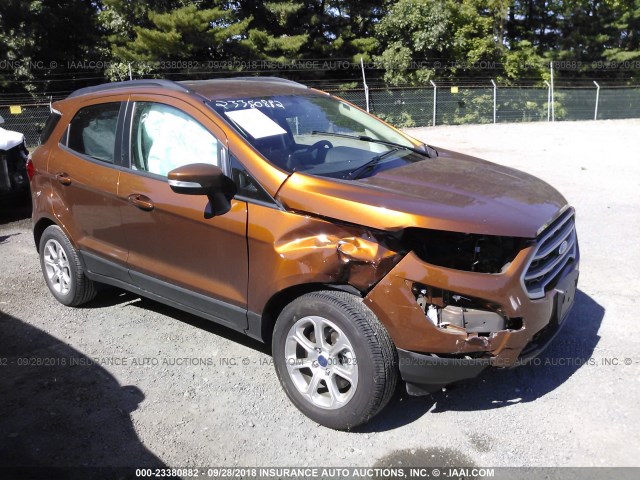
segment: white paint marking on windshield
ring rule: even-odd
[[[251,108],[249,109],[224,112],[227,116],[243,129],[251,135],[254,139],[258,139],[271,136],[286,134],[286,131],[270,118],[259,110]]]

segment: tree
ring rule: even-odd
[[[36,45],[36,39],[30,35],[31,31],[29,22],[33,9],[37,6],[18,0],[9,0],[0,4],[0,60],[8,66],[15,66],[11,69],[7,68],[3,69],[0,79],[0,85],[3,90],[22,90],[16,86],[18,82],[26,90],[33,90],[36,86],[31,83],[35,78],[28,66],[34,54]]]
[[[610,46],[611,40],[617,34],[611,26],[614,14],[611,2],[596,0],[566,0],[558,4],[558,27],[559,35],[555,42],[553,59],[568,60],[588,65],[591,61],[602,59],[606,48]]]
[[[599,61],[628,62],[640,59],[640,0],[267,0],[3,0],[0,4],[0,60],[15,68],[0,72],[0,87],[4,90],[26,91],[69,90],[98,81],[103,72],[61,68],[69,62],[109,60],[111,64],[104,73],[113,80],[127,78],[130,70],[136,76],[167,73],[165,69],[153,69],[155,61],[181,61],[206,62],[210,60],[272,60],[284,62],[302,59],[375,60],[382,66],[386,82],[423,84],[433,77],[462,76],[483,81],[494,77],[506,83],[524,78],[539,83],[546,79],[549,61],[558,60],[561,75],[563,62],[581,67],[569,71],[570,76],[593,76],[592,64]],[[345,70],[304,72],[304,78],[330,76],[331,80],[354,81],[353,71]],[[598,77],[629,79],[631,69],[598,71]],[[482,66],[497,66],[497,71],[487,70]],[[54,71],[47,68],[55,62],[59,65]],[[299,75],[292,70],[286,70],[288,76]]]
[[[248,37],[244,42],[245,47],[259,58],[285,62],[292,59],[300,58],[309,39],[309,34],[301,29],[299,16],[304,7],[304,3],[286,0],[274,0],[269,2],[263,2],[247,1],[241,2],[240,11],[244,18],[250,18]]]
[[[450,75],[461,72],[468,76],[487,75],[477,67],[482,62],[494,63],[502,61],[507,49],[505,42],[507,16],[509,4],[508,0],[464,0],[460,1],[446,0],[399,0],[390,9],[388,15],[378,24],[377,29],[381,43],[386,46],[378,58],[385,69],[385,80],[393,84],[406,83],[424,84],[434,75]]]
[[[223,59],[228,58],[237,50],[241,40],[247,29],[250,19],[237,20],[234,10],[227,10],[219,6],[203,9],[192,3],[164,12],[149,10],[147,14],[151,26],[133,26],[135,38],[123,45],[115,47],[114,53],[127,60],[148,61],[193,59],[198,60]]]
[[[273,58],[281,60],[300,58],[349,58],[359,61],[360,56],[364,55],[366,60],[376,50],[378,43],[374,36],[374,27],[385,13],[387,0],[308,0],[304,2],[299,0],[273,0],[266,2],[251,0],[241,0],[236,3],[239,18],[251,18],[249,34],[249,42],[261,58]]]
[[[640,59],[640,0],[615,0],[610,2],[613,13],[609,26],[612,30],[610,48],[606,49],[603,55],[609,60],[619,62],[626,62]]]
[[[453,50],[454,44],[452,11],[448,8],[450,3],[446,0],[419,1],[409,0],[399,0],[390,9],[387,15],[377,26],[377,33],[381,44],[385,46],[383,52],[375,58],[385,70],[384,79],[391,84],[410,83],[425,83],[434,75],[435,71],[432,65],[428,64],[414,69],[414,65],[426,60],[436,61],[447,58],[453,58]]]
[[[6,60],[17,67],[4,73],[0,80],[3,90],[8,89],[16,91],[46,91],[52,85],[57,89],[65,86],[52,83],[54,73],[63,73],[65,63],[90,59],[102,58],[102,40],[98,31],[95,12],[101,5],[100,1],[88,0],[3,0],[0,4],[0,60]]]
[[[380,46],[375,29],[377,25],[387,14],[388,2],[377,0],[353,1],[335,0],[329,3],[329,11],[331,15],[331,24],[336,40],[332,42],[329,54],[337,57],[348,58],[355,62],[359,62],[361,57],[366,61],[372,60],[373,55],[377,53]]]

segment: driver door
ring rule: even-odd
[[[176,99],[150,95],[132,96],[127,114],[129,163],[121,173],[117,193],[122,202],[122,223],[129,248],[128,265],[133,284],[155,297],[238,330],[247,329],[246,318],[248,267],[246,229],[247,221],[247,206],[245,201],[232,200],[230,212],[212,218],[205,213],[209,207],[207,196],[178,194],[171,190],[167,180],[167,172],[179,166],[194,163],[212,163],[227,171],[226,162],[227,140],[223,132],[204,114],[189,104]]]

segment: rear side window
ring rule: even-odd
[[[61,117],[60,113],[56,112],[51,112],[40,134],[40,144],[43,144],[47,142],[50,136],[57,125]]]
[[[113,163],[114,159],[116,132],[120,108],[120,102],[115,103],[107,103],[89,106],[79,110],[71,122],[69,128],[67,146],[76,152],[104,162]]]

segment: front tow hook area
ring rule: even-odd
[[[398,353],[399,367],[402,379],[406,382],[407,394],[414,396],[424,396],[439,390],[448,384],[476,377],[486,368],[490,365],[490,358],[448,358],[413,352],[397,348]]]

